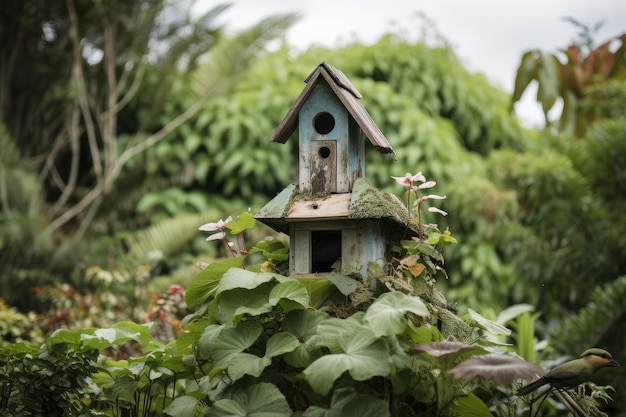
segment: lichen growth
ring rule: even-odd
[[[405,225],[409,223],[408,210],[406,206],[393,194],[381,191],[375,187],[364,178],[359,178],[355,183],[353,189],[353,194],[349,209],[349,217],[355,219],[365,219],[370,218],[387,219],[392,220],[401,225]]]

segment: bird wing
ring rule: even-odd
[[[582,375],[584,368],[566,367],[561,368],[556,368],[552,370],[545,375],[545,378],[551,381],[560,380],[565,380],[569,379],[576,378]]]

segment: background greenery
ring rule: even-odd
[[[538,314],[535,337],[550,342],[537,359],[577,354],[589,346],[603,346],[626,363],[626,304],[622,303],[626,292],[626,172],[623,162],[626,157],[626,103],[624,37],[616,37],[614,50],[587,40],[563,53],[538,50],[521,57],[516,90],[512,95],[491,85],[484,75],[468,72],[442,36],[410,40],[392,32],[372,45],[354,44],[296,52],[282,42],[270,52],[265,47],[295,21],[296,16],[272,16],[238,34],[225,34],[215,21],[226,6],[216,7],[203,16],[188,16],[185,2],[170,4],[162,0],[92,2],[81,0],[46,3],[10,0],[0,13],[0,117],[0,280],[3,345],[24,340],[39,341],[57,327],[108,326],[122,320],[141,322],[155,312],[171,283],[186,285],[197,270],[195,262],[221,259],[226,253],[203,241],[197,226],[249,208],[254,212],[293,180],[297,162],[297,140],[278,145],[267,140],[304,86],[303,81],[322,59],[343,71],[363,95],[363,104],[396,150],[397,160],[390,165],[388,157],[367,149],[366,177],[378,187],[401,194],[390,176],[419,171],[438,181],[438,192],[448,196],[441,207],[451,214],[445,219],[426,219],[450,228],[459,242],[447,252],[448,279],[439,279],[437,286],[462,314],[471,308],[495,319],[503,309],[519,303],[532,304]],[[558,97],[570,101],[561,121],[542,130],[523,128],[509,108],[532,79],[542,86],[539,100],[547,111]],[[588,71],[585,84],[566,83],[566,74],[578,65]],[[613,63],[589,69],[585,57]],[[613,373],[618,391],[626,389],[622,372]],[[170,310],[168,320],[183,318]]]

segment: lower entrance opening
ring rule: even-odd
[[[341,248],[342,244],[341,239],[341,231],[323,231],[311,231],[311,272],[316,273],[331,272],[333,269],[333,264],[337,261],[339,261],[342,255]]]

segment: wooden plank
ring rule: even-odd
[[[311,273],[311,234],[310,230],[295,230],[293,235],[294,243],[294,274],[306,274]]]
[[[311,143],[311,167],[310,171],[311,175],[311,192],[314,194],[328,194],[337,192],[337,140],[316,140]]]
[[[322,218],[348,218],[350,202],[352,194],[348,193],[343,194],[332,194],[322,199],[308,200],[302,200],[294,202],[286,218],[288,220],[299,220],[297,219],[308,220]]]

